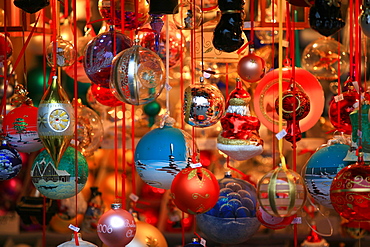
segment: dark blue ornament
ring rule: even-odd
[[[12,178],[16,176],[20,171],[22,167],[22,162],[19,152],[14,149],[8,146],[5,140],[1,143],[0,150],[0,181],[7,180]]]

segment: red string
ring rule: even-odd
[[[123,198],[118,195],[118,150],[117,152],[118,148],[118,120],[117,113],[118,109],[116,105],[115,108],[115,113],[114,132],[114,166],[115,184],[115,197],[116,199],[121,198],[121,199]]]
[[[253,0],[251,1],[250,2],[250,6],[251,10],[250,11],[250,21],[251,25],[250,34],[250,41],[253,46],[254,44],[254,20],[255,16],[254,18],[255,6],[255,1]]]
[[[4,57],[3,65],[4,69],[4,79],[3,77],[4,85],[4,90],[3,92],[7,92],[8,82],[8,77],[7,79],[8,71],[8,67],[7,54],[6,56],[7,50],[5,46],[3,50],[4,52],[4,54],[0,54]],[[6,93],[4,93],[4,95],[1,104],[0,114],[3,116],[7,115],[6,114]],[[4,26],[5,40],[6,40],[8,36],[7,27],[7,21],[6,23],[7,17],[7,11],[4,11]],[[6,0],[4,3],[4,8],[6,9],[7,7]]]
[[[354,71],[353,56],[354,55],[353,50],[353,27],[354,23],[353,18],[353,1],[349,1],[349,35],[349,44],[350,62],[350,75],[351,79],[352,79],[354,75]]]
[[[133,154],[136,153],[135,152],[135,109],[134,105],[132,105],[131,112],[132,129],[131,134],[131,146]],[[134,155],[132,157],[131,165],[132,175],[132,190],[135,195],[136,195],[137,191],[136,190],[136,181],[135,176],[136,172],[136,168],[134,164],[135,163],[134,159]]]

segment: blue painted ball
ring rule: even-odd
[[[0,147],[0,181],[7,180],[15,177],[20,171],[22,167],[22,161],[20,155],[17,150],[7,145],[6,141],[3,141],[3,142]]]

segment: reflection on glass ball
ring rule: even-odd
[[[199,27],[202,20],[202,13],[201,9],[197,6],[193,4],[188,1],[184,1],[177,5],[175,9],[174,8],[173,20],[178,29],[188,30],[195,29]]]
[[[324,37],[310,43],[304,50],[302,56],[301,64],[303,69],[307,70],[319,79],[328,80],[334,80],[338,78],[338,62],[340,67],[340,76],[344,73],[348,72],[349,66],[349,55],[344,46],[335,40],[331,38]],[[338,54],[338,45],[340,47],[340,51]]]
[[[113,107],[121,105],[122,103],[121,101],[117,99],[113,93],[113,89],[107,88],[102,87],[96,84],[92,84],[89,90],[96,101],[105,106]]]
[[[52,41],[47,48],[47,54],[46,58],[47,58],[48,65],[52,67],[54,64],[54,52],[56,55],[56,65],[61,67],[70,66],[75,62],[76,54],[76,52],[73,46],[69,41],[65,40],[61,37],[58,37],[56,41],[57,42]]]

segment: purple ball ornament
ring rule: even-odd
[[[0,147],[0,181],[7,180],[15,177],[20,171],[22,167],[22,162],[19,152],[14,149],[8,146],[6,141],[4,139]]]
[[[111,71],[112,63],[114,56],[120,52],[132,46],[132,41],[126,35],[111,28],[109,31],[101,33],[92,39],[87,45],[85,49],[85,56],[83,62],[84,67],[86,74],[93,83],[97,84],[102,87],[109,88],[110,75]]]

